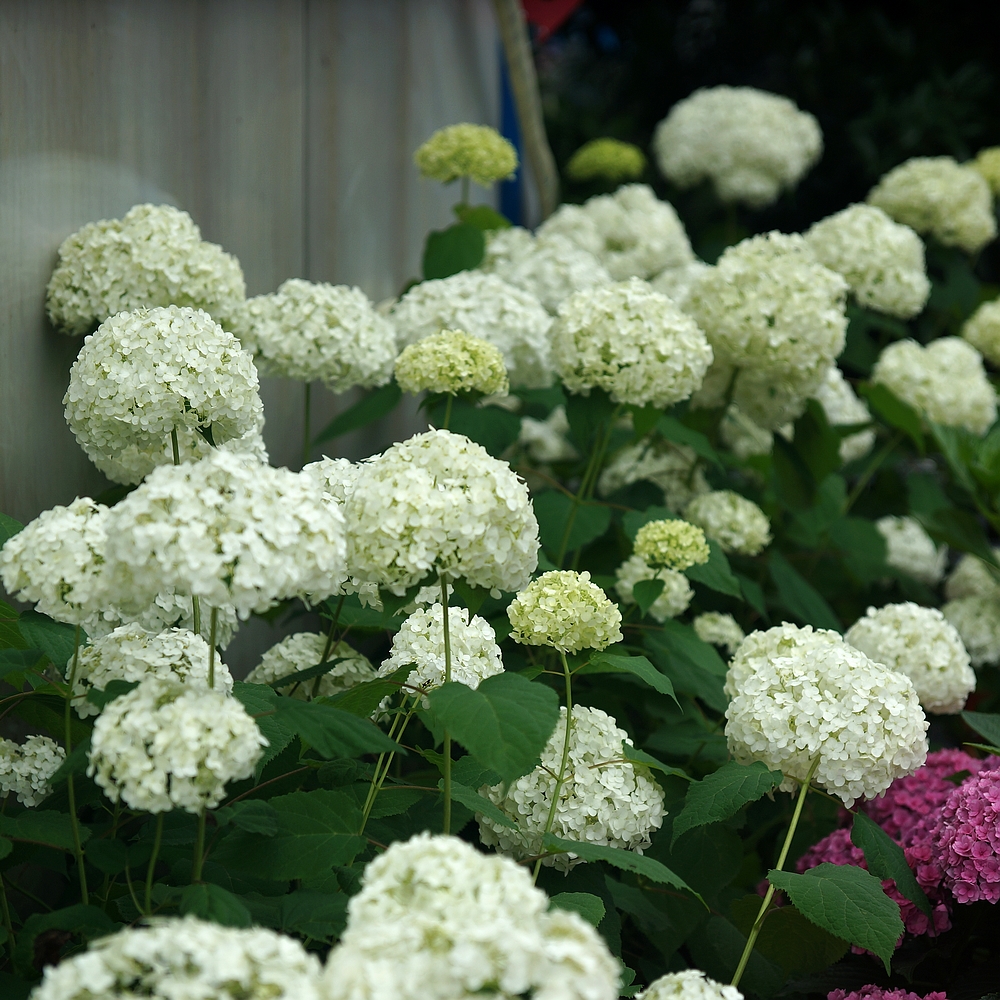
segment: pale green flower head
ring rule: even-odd
[[[512,626],[511,637],[521,644],[550,646],[564,653],[574,653],[585,648],[601,650],[623,638],[620,628],[621,614],[616,604],[609,600],[602,589],[590,581],[590,572],[563,571],[555,570],[543,574],[517,595],[508,607],[508,616]]]
[[[579,181],[602,179],[613,183],[638,179],[645,169],[646,159],[641,150],[635,145],[611,138],[599,138],[587,142],[576,151],[566,165],[566,175],[572,179]]]
[[[711,555],[704,531],[700,527],[679,519],[667,519],[648,522],[640,528],[635,538],[634,551],[649,565],[655,567],[665,567],[679,571],[685,570],[695,565],[706,563]]]
[[[465,123],[460,123],[438,130],[418,148],[414,155],[414,162],[424,177],[444,183],[466,177],[483,186],[511,177],[518,167],[518,157],[515,147],[492,127]]]
[[[395,374],[397,382],[403,391],[413,394],[426,390],[431,392],[453,394],[475,391],[488,395],[506,396],[509,391],[509,382],[503,356],[499,349],[488,341],[459,330],[444,330],[405,347],[396,360]]]
[[[982,148],[970,165],[987,181],[994,195],[1000,194],[1000,146]]]

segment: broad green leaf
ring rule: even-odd
[[[276,811],[270,802],[262,800],[242,800],[224,808],[216,810],[214,815],[219,826],[225,826],[231,823],[237,828],[248,832],[261,834],[265,836],[274,836],[278,831],[278,819]]]
[[[138,681],[110,680],[104,689],[93,687],[89,688],[86,695],[86,700],[102,709],[112,701],[128,693],[138,686]]]
[[[673,685],[675,692],[692,696],[717,712],[724,712],[728,705],[729,700],[725,693],[723,678],[699,668],[683,657],[665,654],[658,650],[653,639],[647,635],[645,642],[657,664]]]
[[[36,984],[31,981],[25,980],[4,971],[0,971],[0,994],[7,1000],[29,1000],[29,996]]]
[[[647,747],[660,753],[685,760],[715,761],[724,762],[728,757],[728,749],[725,735],[721,732],[711,731],[702,723],[693,719],[687,719],[680,723],[668,723],[651,734],[644,743]]]
[[[327,759],[355,756],[366,753],[395,752],[405,754],[405,750],[389,738],[372,722],[329,704],[320,701],[306,702],[280,696],[275,703],[276,717],[281,724],[297,734],[310,746]]]
[[[396,382],[392,380],[384,386],[374,390],[366,395],[359,401],[337,415],[313,440],[313,445],[318,445],[349,432],[368,425],[385,416],[394,409],[402,397],[402,392]]]
[[[597,927],[603,919],[606,911],[603,900],[599,897],[590,893],[580,892],[562,892],[551,897],[549,903],[549,909],[562,909],[577,913],[593,926]]]
[[[413,664],[409,664],[396,669],[390,676],[362,683],[329,697],[329,703],[344,711],[363,718],[370,718],[384,699],[398,693],[413,669]]]
[[[806,509],[795,512],[787,529],[789,539],[806,548],[815,548],[819,546],[825,533],[841,518],[846,499],[846,482],[842,476],[834,474],[829,476],[818,485],[813,504]]]
[[[856,812],[851,831],[851,841],[863,851],[868,870],[879,878],[894,880],[899,891],[925,913],[933,921],[933,912],[927,897],[919,885],[912,870],[907,862],[903,849],[877,824],[863,812]]]
[[[645,406],[629,405],[627,408],[632,415],[633,439],[637,441],[645,437],[656,425],[662,414],[662,410],[650,403]]]
[[[453,780],[457,781],[471,788],[478,789],[484,786],[494,786],[500,784],[502,780],[500,775],[488,768],[484,767],[469,754],[453,762],[452,769]]]
[[[654,667],[652,663],[644,656],[624,656],[598,652],[584,667],[576,672],[581,674],[628,673],[638,678],[655,690],[676,700],[673,686],[669,678]]]
[[[453,432],[463,434],[482,446],[492,455],[498,458],[518,439],[521,425],[521,416],[494,405],[479,406],[466,399],[456,398],[453,404],[448,429]],[[430,422],[436,426],[443,426],[445,405],[434,406]]]
[[[804,623],[820,628],[842,631],[842,626],[832,609],[826,601],[785,558],[779,551],[772,549],[769,560],[769,570],[778,592],[779,600],[790,613]]]
[[[985,713],[972,711],[963,711],[961,715],[963,720],[975,731],[989,740],[992,745],[1000,747],[1000,714]]]
[[[729,819],[742,807],[757,800],[780,784],[783,779],[781,771],[771,771],[761,762],[754,762],[748,766],[731,761],[700,781],[691,784],[688,788],[683,809],[673,822],[672,845],[683,834],[693,828]]]
[[[0,650],[0,679],[4,678],[11,674],[21,674],[39,665],[44,668],[49,660],[37,649],[22,649],[6,648]]]
[[[732,978],[746,943],[746,937],[731,922],[720,915],[713,915],[689,934],[685,943],[695,965],[718,982],[728,983]],[[755,948],[751,953],[739,985],[741,991],[763,998],[774,997],[781,988],[785,978],[782,969],[767,959]]]
[[[270,687],[279,692],[284,688],[297,684],[302,684],[320,677],[334,669],[339,663],[347,661],[348,657],[338,657],[292,673],[287,674],[272,681],[267,682]]]
[[[319,891],[315,889],[301,889],[280,897],[266,896],[259,893],[249,893],[241,897],[256,924],[267,926],[286,933],[303,935],[318,940],[328,940],[338,935],[345,927],[348,896],[341,892],[333,893]]]
[[[885,385],[868,383],[858,386],[858,393],[867,399],[871,407],[886,424],[899,430],[908,435],[918,449],[923,453],[924,447],[923,422],[920,414],[890,391]]]
[[[514,673],[505,672],[484,680],[475,691],[461,683],[451,682],[431,691],[428,697],[431,711],[441,725],[482,764],[498,773],[504,781],[512,781],[531,770],[537,765],[542,750],[555,729],[559,716],[558,698],[553,690],[541,684],[535,684]]]
[[[994,745],[971,742],[963,742],[962,746],[968,746],[982,751],[989,754],[1000,756],[1000,748]]]
[[[456,579],[453,583],[454,593],[463,606],[468,609],[470,615],[475,615],[480,609],[486,598],[490,596],[489,589],[470,586],[464,579]]]
[[[563,547],[567,554],[583,547],[600,537],[607,531],[611,520],[611,510],[609,506],[593,503],[577,503],[574,499],[559,491],[552,490],[540,494],[533,499],[534,512],[539,524],[539,533],[542,544],[555,558]]]
[[[21,634],[30,645],[39,649],[61,670],[65,668],[73,656],[78,633],[80,646],[86,643],[87,637],[83,630],[60,622],[35,611],[25,611],[20,616],[18,624]]]
[[[128,847],[123,841],[116,839],[99,838],[88,841],[86,853],[86,862],[105,874],[114,876],[124,872],[131,862]]]
[[[752,607],[767,621],[769,618],[767,611],[763,590],[758,582],[741,574],[736,574],[739,581],[744,599]]]
[[[707,563],[690,567],[684,572],[689,579],[702,584],[714,590],[742,600],[743,595],[739,581],[731,569],[728,559],[717,542],[709,538],[710,557]]]
[[[806,411],[795,421],[793,443],[796,450],[809,470],[815,483],[819,484],[829,475],[839,469],[842,463],[839,456],[840,437],[830,426],[822,406],[815,399],[810,399],[807,403]]]
[[[0,860],[7,857],[13,851],[13,843],[7,838],[0,837]]]
[[[649,633],[645,641],[647,646],[662,654],[683,659],[696,668],[719,677],[725,677],[728,669],[713,646],[700,639],[692,627],[668,618],[662,625],[662,631]]]
[[[949,505],[929,512],[918,513],[917,517],[932,536],[954,548],[977,556],[986,562],[996,565],[996,560],[991,546],[987,540],[979,519],[972,513]]]
[[[109,918],[102,909],[91,905],[76,904],[65,908],[42,914],[36,913],[27,918],[18,933],[14,959],[15,968],[23,975],[37,976],[37,970],[34,965],[36,954],[35,943],[40,934],[50,930],[67,931],[74,935],[79,935],[86,941],[105,936],[117,930],[121,926]]]
[[[816,484],[810,470],[793,444],[787,441],[780,435],[774,435],[774,443],[771,458],[771,471],[776,498],[783,507],[793,512],[806,510],[814,505],[816,498]]]
[[[180,896],[179,909],[180,915],[192,915],[201,919],[225,926],[236,927],[249,927],[252,922],[251,913],[243,902],[234,894],[218,885],[207,883],[198,883],[186,886]]]
[[[342,628],[349,626],[356,632],[375,632],[382,631],[384,626],[384,614],[375,608],[362,605],[357,595],[347,595],[342,602],[339,598],[336,602],[327,601],[320,616],[332,624],[336,616],[337,624]],[[338,615],[337,610],[338,604],[340,608]]]
[[[486,232],[509,228],[513,225],[504,215],[487,205],[472,205],[460,204],[453,207],[455,214],[461,222],[470,224]]]
[[[676,517],[668,508],[659,506],[651,506],[642,511],[628,511],[622,518],[623,529],[633,543],[640,528],[645,524],[655,520],[665,520],[676,519]]]
[[[459,802],[475,813],[483,814],[496,823],[513,830],[519,830],[517,823],[504,813],[490,800],[471,787],[456,781],[452,779],[451,788],[451,796],[453,800]],[[442,778],[438,783],[438,788],[443,792],[444,782]]]
[[[975,494],[976,484],[971,471],[979,452],[980,439],[965,428],[945,426],[928,420],[932,433],[954,476],[955,480],[970,493]]]
[[[15,817],[0,816],[0,834],[11,840],[37,844],[65,851],[74,851],[73,829],[69,815],[60,812],[28,810]],[[85,842],[91,836],[88,828],[81,826],[79,830],[81,841]]]
[[[888,569],[886,563],[886,541],[873,522],[866,519],[854,517],[842,517],[830,527],[830,538],[832,542],[841,553],[845,564],[850,571],[863,585],[867,586],[888,575]]]
[[[443,230],[429,231],[426,241],[422,264],[423,276],[425,280],[448,277],[461,271],[474,269],[482,262],[485,250],[484,230],[468,222],[460,222]]]
[[[278,756],[295,738],[294,732],[277,719],[274,713],[278,698],[277,694],[267,685],[237,681],[234,685],[233,694],[244,706],[247,711],[254,719],[269,745],[265,747],[255,769],[255,773],[258,779],[265,766]]]
[[[0,512],[0,548],[4,545],[8,539],[20,532],[24,528],[23,524],[15,519]]]
[[[638,581],[633,588],[633,596],[640,610],[642,616],[646,615],[652,606],[663,592],[665,581],[659,578]]]
[[[565,399],[565,411],[570,427],[570,438],[582,455],[587,455],[597,442],[598,434],[603,435],[617,408],[605,391],[596,387],[586,396],[570,393]]]
[[[681,778],[689,782],[693,780],[686,772],[678,768],[667,765],[642,750],[623,743],[622,757],[630,761],[660,771],[667,775]]]
[[[905,932],[898,905],[885,894],[879,877],[854,866],[824,863],[802,874],[772,870],[768,874],[769,881],[788,895],[794,905],[808,919],[833,935],[874,953],[882,960],[888,974],[897,939]]]
[[[85,773],[89,763],[90,735],[86,739],[79,743],[74,744],[72,751],[52,776],[50,780],[50,786],[54,788],[69,776]]]
[[[695,453],[721,469],[722,465],[720,458],[705,435],[684,425],[674,417],[669,415],[662,415],[657,423],[657,429],[662,436],[670,441],[690,447]]]

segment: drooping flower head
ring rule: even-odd
[[[743,994],[734,986],[721,984],[711,979],[702,971],[688,968],[679,972],[669,973],[656,979],[644,990],[637,994],[637,1000],[743,1000]]]
[[[0,798],[6,798],[12,791],[21,805],[31,808],[38,805],[50,792],[50,780],[66,759],[65,749],[47,736],[33,735],[27,737],[22,745],[8,739],[0,739]]]
[[[612,138],[605,137],[591,140],[576,150],[566,165],[565,172],[568,177],[577,181],[603,180],[613,183],[639,179],[646,167],[646,157],[636,145]]]
[[[995,299],[981,304],[975,312],[964,324],[961,331],[961,336],[987,359],[994,366],[1000,365],[1000,299]]]
[[[937,585],[943,577],[947,559],[947,546],[937,546],[916,519],[908,516],[899,517],[890,515],[876,521],[876,527],[885,540],[887,549],[886,561],[887,565],[918,580],[931,586]]]
[[[684,516],[687,521],[703,529],[706,536],[718,542],[723,551],[755,556],[771,542],[770,522],[758,505],[730,489],[710,492],[695,498],[685,509]]]
[[[329,670],[318,677],[299,683],[290,683],[278,689],[280,694],[307,701],[313,698],[335,695],[362,683],[376,679],[376,673],[367,657],[340,640],[327,649],[327,637],[319,633],[300,632],[292,634],[269,648],[263,655],[260,662],[245,678],[248,683],[268,684],[298,672],[317,666],[323,662],[323,653],[332,665]]]
[[[640,555],[634,553],[616,569],[616,590],[621,601],[625,604],[636,604],[634,593],[635,585],[640,582],[654,579],[663,581],[663,588],[648,610],[648,614],[660,622],[678,616],[685,611],[693,598],[694,592],[686,576],[675,570],[667,568],[655,569],[646,563]]]
[[[735,654],[745,637],[743,630],[731,615],[718,612],[705,612],[694,618],[692,624],[696,634],[702,641],[724,648],[730,657]]]
[[[710,550],[703,529],[697,525],[678,519],[666,519],[647,522],[637,531],[633,551],[652,567],[665,567],[679,571],[707,562],[710,556]]]
[[[395,379],[404,392],[415,394],[424,391],[453,394],[475,391],[487,395],[506,396],[509,390],[509,382],[503,356],[499,349],[488,341],[459,330],[443,330],[407,346],[395,361]]]
[[[812,397],[820,403],[829,424],[834,427],[862,424],[871,422],[871,415],[866,403],[857,396],[839,368],[832,364],[827,370],[824,380]],[[868,429],[842,438],[839,447],[840,462],[847,463],[862,458],[870,452],[876,438],[875,429]]]
[[[414,163],[424,177],[443,183],[466,177],[485,187],[512,176],[518,167],[518,158],[516,148],[495,129],[489,126],[461,123],[443,128],[433,133],[414,153]]]

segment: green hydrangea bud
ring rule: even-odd
[[[695,565],[706,563],[710,556],[710,550],[703,529],[680,519],[650,521],[642,526],[637,533],[633,551],[652,567],[663,567],[683,571]]]
[[[602,179],[614,183],[638,179],[645,170],[646,160],[641,150],[634,145],[611,138],[599,138],[587,142],[575,152],[567,164],[566,173],[569,178],[579,181]]]
[[[457,330],[444,330],[407,346],[396,359],[395,375],[398,384],[405,392],[416,394],[424,390],[436,393],[456,394],[462,392],[477,391],[487,395],[507,395],[510,386],[502,354],[497,347],[485,340]]]
[[[518,157],[515,147],[492,127],[463,123],[438,130],[415,151],[414,161],[423,176],[446,184],[458,178],[468,177],[480,185],[487,186],[512,176],[518,167]]]

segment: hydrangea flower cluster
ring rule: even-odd
[[[327,651],[327,660],[333,664],[330,670],[318,677],[303,683],[290,684],[278,689],[280,694],[307,701],[315,697],[324,697],[334,695],[376,678],[376,673],[368,658],[341,640]],[[326,650],[327,636],[318,633],[300,632],[286,637],[268,649],[246,679],[248,683],[269,684],[279,679],[321,664]]]
[[[91,943],[87,950],[67,957],[57,964],[45,966],[42,983],[33,990],[32,1000],[92,1000],[96,997],[147,997],[153,1000],[173,1000],[177,998],[239,997],[243,1000],[320,1000],[320,963],[293,938],[259,926],[245,929],[222,926],[192,916],[150,919],[146,926],[128,927]]]
[[[606,137],[591,140],[576,150],[566,165],[565,172],[568,177],[576,181],[604,180],[613,183],[639,179],[646,167],[646,157],[636,145],[612,138]]]
[[[705,612],[695,617],[692,624],[696,634],[702,641],[724,648],[730,656],[735,654],[745,637],[743,630],[731,615],[718,612]]]
[[[644,440],[626,447],[614,454],[599,478],[597,491],[603,496],[608,496],[636,482],[645,480],[653,483],[663,491],[665,507],[677,514],[684,509],[694,497],[709,491],[710,487],[694,451],[688,447],[663,440],[655,441]]]
[[[263,417],[256,370],[251,359],[234,336],[221,328],[206,312],[185,307],[169,306],[116,315],[105,321],[94,335],[87,338],[71,370],[70,382],[64,398],[66,420],[81,446],[97,467],[115,482],[138,483],[158,465],[170,461],[172,431],[188,452],[202,433],[210,433],[216,445],[258,431]]]
[[[957,246],[969,253],[975,253],[997,236],[997,228],[990,185],[972,166],[960,165],[952,157],[915,157],[889,171],[868,195],[868,203],[882,209],[896,221],[909,226],[919,233],[929,233],[946,246]]]
[[[38,735],[27,736],[23,744],[0,738],[0,797],[5,798],[13,791],[19,803],[27,807],[37,806],[49,793],[51,778],[67,758],[65,750],[49,737]]]
[[[710,978],[702,971],[690,968],[677,972],[669,973],[656,979],[644,990],[637,994],[637,1000],[743,1000],[743,994],[734,986],[721,984]]]
[[[684,516],[687,521],[703,529],[705,535],[718,543],[725,553],[731,552],[751,556],[759,554],[771,541],[770,522],[758,505],[732,490],[720,490],[703,494],[692,501],[685,510]]]
[[[973,314],[964,324],[961,331],[961,336],[994,366],[1000,365],[1000,298],[981,304]]]
[[[245,350],[253,354],[262,373],[308,382],[319,379],[333,392],[341,393],[355,386],[370,387],[382,385],[391,377],[396,352],[395,331],[391,323],[376,312],[366,295],[359,288],[291,279],[284,282],[275,293],[249,299],[241,311],[236,330]]]
[[[492,127],[467,123],[459,123],[437,130],[414,153],[414,162],[423,177],[443,183],[466,177],[485,187],[512,176],[518,168],[517,151],[513,145]]]
[[[437,687],[445,683],[446,672],[442,604],[436,603],[427,608],[418,609],[405,620],[393,639],[389,657],[383,662],[378,671],[380,677],[390,676],[397,669],[412,664],[414,668],[407,677],[407,684],[425,689]],[[448,611],[451,670],[451,680],[476,689],[482,680],[502,672],[504,668],[494,629],[482,618],[458,607],[449,607]]]
[[[735,405],[731,403],[726,409],[719,426],[720,439],[742,462],[753,456],[770,454],[773,448],[774,432],[761,428]],[[788,439],[793,429],[790,425],[786,425],[778,429]]]
[[[649,278],[668,268],[681,267],[694,259],[690,244],[682,223],[671,205],[658,199],[648,184],[623,185],[613,194],[595,196],[582,205],[563,204],[538,228],[538,235],[546,238],[554,234],[563,235],[596,257],[615,281],[632,277]]]
[[[986,147],[980,151],[970,165],[985,179],[994,195],[1000,194],[1000,146]]]
[[[936,545],[917,520],[909,516],[889,516],[879,519],[875,526],[885,540],[887,549],[886,562],[888,566],[931,586],[937,585],[943,577],[947,560],[947,547]]]
[[[83,335],[114,314],[137,309],[173,305],[203,309],[228,329],[245,298],[245,281],[238,260],[214,244],[203,241],[198,227],[187,213],[171,206],[144,204],[133,207],[121,220],[103,220],[88,224],[65,239],[58,250],[59,259],[46,291],[46,305],[49,319],[56,328],[68,334]]]
[[[905,675],[911,679],[921,704],[926,711],[937,714],[956,714],[962,710],[969,695],[976,689],[976,678],[967,652],[957,631],[938,609],[922,607],[912,602],[868,608],[867,614],[854,623],[845,635],[846,641],[863,652],[871,659]]]
[[[804,236],[820,263],[843,276],[860,305],[904,319],[912,318],[922,310],[930,294],[930,283],[926,273],[924,247],[918,235],[908,226],[894,222],[883,210],[872,205],[855,204],[813,225]]]
[[[502,280],[498,275],[474,271],[463,271],[446,278],[426,281],[411,288],[392,308],[390,317],[396,327],[399,346],[403,347],[446,329],[457,329],[493,343],[502,352],[512,387],[545,388],[550,384],[552,376],[549,336],[552,319],[535,296]]]
[[[966,341],[956,337],[942,337],[924,346],[910,339],[890,343],[882,352],[872,371],[872,381],[887,386],[895,395],[931,420],[946,426],[962,427],[980,436],[995,422],[997,415],[996,394],[986,375],[979,352]]]
[[[842,989],[833,990],[828,995],[827,1000],[948,1000],[946,992],[933,991],[929,993],[924,997],[901,988],[895,989],[884,988],[874,985],[866,985],[860,989],[848,992]]]
[[[538,463],[548,463],[568,461],[578,458],[578,453],[567,437],[570,428],[564,405],[558,405],[545,420],[537,420],[528,416],[522,417],[518,440],[521,445],[525,447],[532,460]]]
[[[759,760],[785,774],[781,788],[789,792],[806,779],[816,760],[815,782],[850,807],[858,798],[871,798],[883,792],[897,776],[910,773],[923,764],[927,753],[926,733],[928,725],[911,681],[850,646],[836,632],[786,624],[747,636],[730,663],[724,690],[731,700],[726,712],[726,732],[730,753],[740,762]]]
[[[686,264],[676,267],[666,269],[649,281],[653,289],[666,295],[683,308],[690,290],[696,279],[708,270],[710,266],[699,260],[693,260]]]
[[[475,391],[487,395],[506,396],[509,390],[509,382],[503,356],[498,348],[487,340],[456,330],[443,330],[407,346],[395,361],[395,379],[404,392],[415,394],[424,391],[453,394]]]
[[[822,134],[814,116],[798,109],[790,99],[749,87],[721,86],[699,89],[673,107],[667,117],[657,125],[653,139],[654,153],[662,173],[681,188],[691,187],[708,177],[723,202],[741,202],[756,209],[774,202],[782,191],[792,189],[819,158],[822,150]]]
[[[526,487],[507,465],[467,438],[444,430],[433,430],[393,445],[382,454],[361,464],[358,476],[344,506],[348,537],[348,558],[352,573],[362,580],[386,586],[400,595],[432,571],[492,591],[515,591],[526,585],[537,564],[538,528]]]
[[[150,675],[131,691],[109,703],[98,717],[92,733],[87,773],[113,802],[124,801],[129,808],[158,813],[180,808],[194,814],[216,807],[224,798],[226,782],[249,777],[268,742],[239,701],[219,691],[194,688],[175,680]]]
[[[609,600],[602,589],[591,581],[589,572],[555,570],[544,573],[517,594],[506,610],[512,627],[511,637],[521,644],[550,646],[564,653],[574,653],[586,648],[601,650],[622,639],[620,627],[621,614],[616,604]]]
[[[138,682],[150,676],[179,681],[189,688],[208,690],[210,648],[204,638],[185,629],[169,629],[158,633],[148,632],[137,624],[126,624],[80,649],[72,694],[73,704],[80,718],[99,715],[101,709],[86,698],[90,690],[103,691],[111,681]],[[232,692],[233,679],[227,667],[219,662],[215,667],[214,687],[225,694]]]
[[[586,395],[596,386],[607,392],[615,402],[644,406],[650,403],[660,409],[689,397],[700,386],[712,360],[712,350],[700,328],[667,297],[651,290],[647,283],[635,278],[619,284],[578,292],[563,303],[552,331],[552,352],[556,370],[568,390]]]
[[[990,596],[1000,599],[1000,576],[994,576],[987,564],[980,558],[971,554],[965,554],[959,560],[945,582],[945,595],[951,600],[974,596]],[[1000,547],[994,547],[993,552],[995,558],[1000,559]]]
[[[706,563],[710,557],[710,549],[701,527],[680,519],[651,520],[640,527],[634,541],[634,553],[642,558],[649,565],[655,567],[666,567],[680,572],[693,566]]]
[[[813,395],[820,404],[831,427],[855,425],[869,422],[872,418],[867,404],[856,395],[850,384],[836,365],[832,365],[826,372],[823,381]],[[844,464],[862,458],[870,452],[876,439],[875,429],[861,431],[841,439],[839,450],[840,459]]]
[[[618,727],[614,719],[599,709],[574,706],[571,717],[568,761],[551,832],[558,837],[572,841],[616,847],[640,853],[651,844],[650,835],[661,826],[664,813],[664,794],[645,766],[623,758],[623,747],[633,745],[626,732]],[[500,825],[484,815],[477,815],[482,842],[519,858],[543,855],[543,837],[561,764],[566,732],[567,709],[563,706],[559,723],[542,752],[540,766],[512,783],[479,789],[519,826],[517,830]],[[555,854],[543,858],[543,863],[567,872],[579,858],[572,854]]]
[[[530,873],[506,857],[483,854],[458,838],[422,833],[405,842],[395,842],[364,869],[361,890],[348,901],[348,923],[339,945],[330,953],[323,979],[326,1000],[459,1000],[489,993],[501,997],[525,997],[529,1000],[615,1000],[618,992],[618,966],[598,932],[576,913],[549,907],[545,894],[533,886]]]
[[[329,456],[303,466],[301,474],[310,478],[335,502],[342,505],[351,491],[360,473],[360,466],[345,458],[330,459]]]
[[[678,616],[686,610],[694,596],[693,590],[686,576],[675,570],[667,568],[655,569],[647,564],[640,555],[634,553],[616,569],[616,590],[623,604],[635,604],[634,588],[637,583],[655,579],[663,581],[663,590],[649,608],[647,613],[660,622]]]
[[[949,601],[942,608],[943,615],[957,630],[970,656],[972,664],[976,667],[1000,663],[1000,600],[990,595],[975,595]]]

